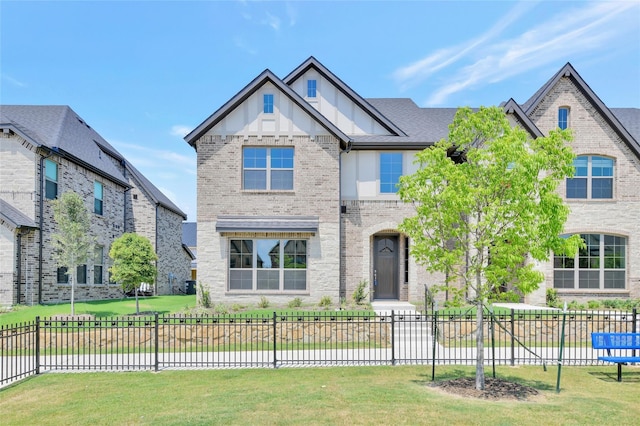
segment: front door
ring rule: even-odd
[[[376,236],[374,239],[374,299],[398,299],[398,236]]]

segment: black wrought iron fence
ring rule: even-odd
[[[156,370],[170,368],[195,368],[274,367],[318,365],[425,364],[472,364],[476,362],[476,317],[472,311],[448,310],[432,312],[392,312],[387,315],[375,315],[370,312],[347,313],[330,311],[249,315],[242,314],[209,316],[161,315],[99,319],[85,318],[45,318],[22,324],[0,327],[0,386],[42,371],[63,370]],[[513,311],[487,316],[483,329],[485,362],[506,365],[552,363],[558,360],[563,312],[558,311]],[[591,347],[590,332],[638,332],[640,319],[636,309],[631,312],[605,311],[572,311],[566,314],[566,320],[563,365],[588,365],[597,363],[597,355]]]

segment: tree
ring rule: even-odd
[[[71,315],[75,315],[75,287],[77,279],[77,267],[86,263],[89,253],[93,251],[94,241],[89,233],[91,224],[89,213],[81,197],[77,193],[70,191],[62,194],[60,198],[52,201],[53,205],[54,219],[57,224],[57,232],[52,235],[54,251],[53,255],[59,266],[66,268],[66,274],[70,275],[71,285]]]
[[[125,233],[113,242],[109,252],[109,256],[114,262],[110,269],[114,281],[121,283],[124,292],[128,292],[134,290],[136,301],[136,314],[139,314],[139,308],[138,291],[142,283],[147,283],[151,284],[155,281],[156,271],[155,261],[157,257],[149,240],[146,238],[134,233]]]
[[[566,130],[554,130],[546,137],[530,138],[522,128],[512,126],[501,108],[492,107],[473,112],[468,108],[459,109],[450,127],[448,138],[417,154],[418,171],[400,179],[399,196],[405,202],[413,203],[417,215],[404,220],[400,229],[412,238],[412,256],[429,271],[444,273],[447,278],[443,286],[459,296],[468,295],[477,307],[476,320],[476,389],[484,389],[484,309],[499,289],[508,285],[508,291],[524,294],[534,291],[544,279],[542,272],[536,270],[530,260],[547,261],[552,251],[573,256],[581,242],[578,235],[567,238],[561,236],[569,210],[555,190],[563,179],[573,175],[573,152],[569,145],[571,134]]]

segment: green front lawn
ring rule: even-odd
[[[136,303],[135,298],[125,298],[112,300],[80,302],[75,302],[75,311],[76,315],[87,314],[93,315],[98,318],[136,314]],[[71,315],[70,303],[65,304],[24,306],[14,306],[12,310],[0,313],[0,325],[14,324],[34,320],[37,315],[43,318],[58,315]],[[196,304],[196,295],[168,295],[163,296],[139,297],[140,312],[157,312],[161,314],[179,313],[185,310],[194,308]]]
[[[640,367],[626,366],[623,372],[623,383],[616,382],[616,366],[586,367],[566,367],[562,370],[561,393],[555,393],[557,370],[552,368],[545,372],[539,367],[498,367],[497,377],[533,387],[542,394],[529,401],[492,401],[454,396],[430,388],[431,366],[382,366],[378,367],[358,367],[254,369],[72,374],[46,374],[32,378],[0,391],[0,403],[3,425],[111,425],[116,424],[139,425],[199,425],[220,424],[243,425],[370,425],[419,425],[567,425],[636,424],[640,414],[637,391],[640,384]],[[474,367],[436,367],[436,380],[474,376]]]

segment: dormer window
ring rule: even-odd
[[[558,110],[558,127],[563,130],[567,128],[569,123],[569,108],[567,107],[560,107]]]
[[[316,93],[317,81],[314,79],[307,81],[307,97],[310,98],[316,98],[317,94]]]
[[[274,95],[272,94],[264,94],[263,99],[263,112],[267,114],[272,114],[274,111]]]

